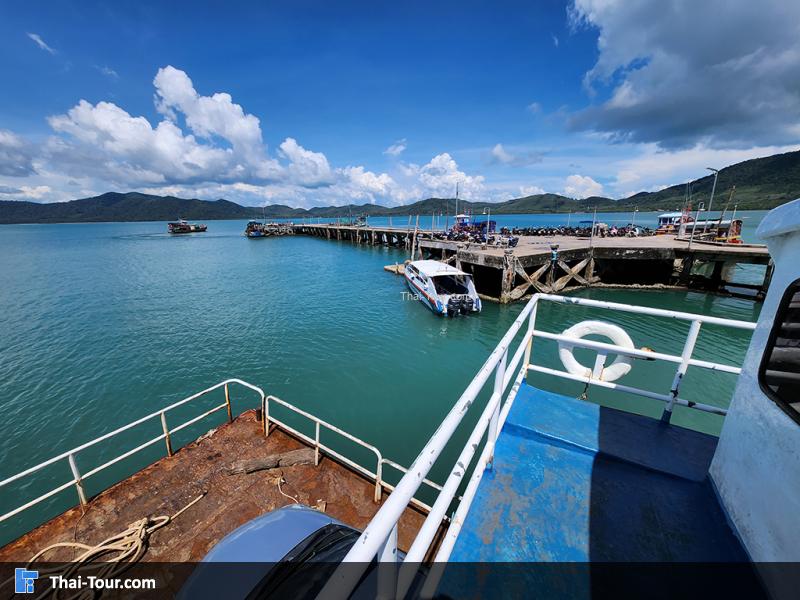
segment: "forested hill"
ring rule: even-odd
[[[247,207],[222,199],[211,201],[144,194],[136,192],[120,193],[110,192],[95,197],[49,204],[20,201],[0,201],[0,223],[100,222],[105,221],[165,221],[183,218],[194,220],[269,218],[339,217],[352,215],[399,216],[445,212],[452,213],[455,209],[454,199],[430,198],[407,205],[390,207],[374,204],[327,206],[303,209],[277,204],[261,207]],[[721,208],[727,203],[734,184],[736,189],[730,205],[737,204],[739,210],[771,208],[800,197],[800,150],[737,163],[721,170],[718,179],[714,206]],[[459,201],[459,211],[481,213],[487,208],[496,214],[552,213],[576,211],[625,211],[637,208],[641,211],[667,211],[682,207],[686,192],[686,182],[655,192],[644,192],[619,200],[603,197],[592,197],[579,200],[556,194],[540,194],[498,202],[477,202]],[[707,207],[713,181],[713,174],[691,182],[694,205],[704,201]]]

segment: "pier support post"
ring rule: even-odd
[[[683,258],[681,265],[681,271],[678,278],[678,281],[680,285],[688,286],[690,279],[691,273],[694,263],[694,256],[695,255],[691,254]]]
[[[503,266],[501,288],[500,302],[504,304],[511,302],[511,293],[513,286],[515,275],[515,258],[512,250],[505,250],[503,258]]]

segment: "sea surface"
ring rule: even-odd
[[[379,447],[384,456],[408,466],[523,307],[486,303],[480,316],[448,320],[439,318],[406,295],[403,280],[382,270],[383,265],[405,259],[403,251],[300,236],[251,240],[242,237],[245,221],[211,221],[207,233],[171,237],[162,222],[0,226],[0,468],[0,480],[229,377],[239,377]],[[536,327],[557,332],[588,316],[620,323],[638,345],[679,354],[688,326],[647,317],[542,306]],[[756,320],[761,305],[751,301],[683,291],[587,290],[581,296],[750,320]],[[0,488],[0,515],[70,479],[69,465],[63,460],[22,481]],[[737,364],[742,360],[750,334],[708,326],[701,332],[696,357]],[[77,454],[76,462],[82,473],[161,433],[160,421],[155,420],[111,441]],[[703,402],[726,406],[735,383],[733,376],[690,368],[680,395]],[[77,501],[72,488],[0,524],[0,544],[9,540]],[[162,442],[86,480],[87,492],[93,494],[164,454]],[[625,383],[667,393],[674,372],[670,365],[638,361]],[[656,416],[662,411],[660,402],[590,390],[589,399]],[[722,418],[678,408],[675,423],[718,434]],[[492,215],[502,225],[566,224],[567,215]],[[224,411],[174,435],[173,444],[179,446],[224,421]],[[168,417],[172,426],[224,400],[219,392]],[[559,365],[555,346],[543,339],[534,345],[533,361],[550,366]],[[581,385],[532,377],[536,384],[574,396],[582,393]],[[326,435],[322,438],[373,469],[369,454]],[[256,405],[254,395],[232,387],[234,413]],[[755,241],[754,231],[764,212],[743,213],[746,241]],[[602,214],[604,222],[630,222],[630,213]],[[636,222],[655,225],[655,213],[638,213]],[[432,475],[442,481],[445,470],[441,465]],[[446,449],[451,460],[460,448]],[[473,423],[479,411],[474,409],[467,423]],[[291,421],[311,433],[309,424]]]

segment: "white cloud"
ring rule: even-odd
[[[498,143],[492,149],[490,153],[491,157],[491,162],[510,166],[520,167],[527,166],[538,163],[542,161],[542,157],[540,153],[533,152],[513,153],[507,150],[502,144]]]
[[[305,187],[317,187],[333,184],[333,173],[327,159],[324,154],[307,150],[301,146],[292,138],[288,138],[279,146],[281,154],[290,161],[287,171],[292,182]]]
[[[30,33],[30,32],[26,34],[39,48],[53,55],[56,55],[56,50],[51,47],[43,40],[41,36],[35,33]]]
[[[610,164],[611,170],[616,172],[616,180],[612,185],[620,197],[626,197],[641,191],[653,191],[679,183],[693,180],[707,175],[706,167],[719,168],[747,160],[798,150],[800,145],[755,147],[746,149],[718,149],[698,144],[691,148],[672,151],[661,150],[657,144],[643,144],[638,147],[638,152],[634,157],[619,159]]]
[[[460,170],[456,162],[449,153],[443,153],[434,157],[426,164],[419,168],[417,180],[424,191],[423,195],[430,195],[440,197],[452,197],[455,193],[457,183],[459,188],[460,197],[467,199],[479,199],[484,190],[484,177],[480,175],[471,176]]]
[[[0,130],[0,194],[46,201],[63,200],[94,195],[112,189],[136,189],[155,193],[204,198],[228,198],[248,205],[272,202],[303,206],[350,203],[355,201],[394,204],[436,196],[452,196],[458,183],[462,198],[508,197],[508,190],[485,189],[483,175],[466,174],[448,153],[438,154],[423,166],[396,161],[392,174],[372,171],[361,165],[333,166],[324,153],[305,148],[294,137],[286,137],[271,157],[263,138],[260,120],[234,101],[230,94],[220,92],[207,96],[199,94],[187,73],[169,66],[159,69],[154,79],[156,109],[163,119],[153,124],[147,117],[133,115],[113,102],[81,100],[64,113],[47,118],[54,134],[34,148],[13,132]],[[392,147],[396,157],[407,142],[399,139]],[[22,177],[24,185],[2,177]]]
[[[546,193],[544,189],[538,186],[533,185],[531,186],[519,186],[520,197],[524,197],[542,194]]]
[[[96,66],[96,69],[102,74],[112,79],[118,79],[119,77],[118,73],[113,69],[107,66]]]
[[[0,129],[0,175],[15,177],[24,177],[33,174],[35,171],[33,164],[32,150],[29,144],[21,137],[8,130]]]
[[[604,188],[601,184],[590,177],[577,174],[573,174],[566,178],[565,183],[564,194],[569,197],[581,199],[592,196],[598,196],[602,194]]]
[[[22,196],[31,199],[36,200],[40,199],[52,191],[50,187],[46,185],[39,186],[21,186],[20,191]]]
[[[268,178],[274,169],[274,163],[266,159],[259,119],[253,115],[245,113],[240,105],[234,103],[229,93],[216,93],[211,96],[200,96],[196,91],[191,80],[186,73],[171,66],[160,68],[153,82],[156,88],[156,108],[171,121],[176,121],[176,110],[184,115],[188,127],[195,135],[210,140],[217,135],[231,144],[234,155],[244,163],[243,168],[254,168],[256,176]]]
[[[536,102],[532,102],[527,106],[527,110],[532,113],[534,114],[538,114],[542,111],[542,107],[540,103]]]
[[[233,151],[199,143],[193,135],[184,135],[177,125],[169,121],[161,121],[154,129],[145,117],[134,117],[113,103],[100,102],[95,105],[82,100],[66,114],[49,117],[48,122],[55,131],[70,136],[77,144],[61,139],[51,140],[47,149],[51,158],[69,163],[68,153],[83,153],[84,160],[76,166],[85,168],[100,176],[104,170],[114,180],[127,180],[134,183],[204,180],[211,178],[231,179],[237,171]]]
[[[552,34],[552,38],[553,44],[556,48],[559,46],[559,38],[554,34]]]
[[[664,148],[686,148],[700,143],[712,147],[747,147],[797,142],[800,125],[800,3],[775,0],[758,2],[715,0],[695,3],[654,0],[574,0],[570,10],[572,24],[598,30],[598,59],[585,78],[586,87],[601,94],[608,90],[609,98],[571,116],[571,127],[609,133],[617,139],[658,144]]]
[[[404,138],[394,142],[394,143],[384,150],[383,154],[391,156],[396,157],[403,153],[407,147],[407,142],[406,138]]]

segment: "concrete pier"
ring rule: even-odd
[[[408,227],[360,227],[332,224],[294,225],[295,233],[351,242],[357,244],[394,246],[406,250],[413,259],[430,258],[444,261],[472,274],[478,291],[484,297],[504,303],[520,300],[536,292],[557,293],[569,288],[583,286],[664,287],[692,288],[762,299],[771,279],[772,263],[766,247],[761,245],[712,244],[678,239],[674,236],[622,237],[521,236],[516,247],[510,248],[434,239],[431,231],[415,228],[410,222]],[[739,283],[731,280],[736,264],[758,264],[767,266],[761,284]]]

